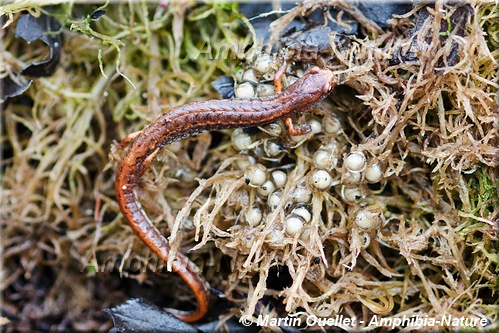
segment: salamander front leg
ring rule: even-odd
[[[288,133],[292,136],[298,136],[306,134],[310,131],[310,127],[307,125],[295,125],[291,117],[287,117],[283,120],[285,120],[285,124],[288,130]],[[282,90],[282,79],[287,69],[287,63],[285,59],[284,59],[283,63],[279,69],[274,76],[274,83],[275,91],[279,94]]]

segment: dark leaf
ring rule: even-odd
[[[211,83],[213,87],[217,90],[224,99],[232,98],[234,95],[234,81],[232,77],[226,75],[222,75],[216,80]]]
[[[408,12],[412,9],[412,4],[408,1],[393,2],[389,1],[378,1],[380,2],[372,1],[360,1],[356,6],[367,18],[373,21],[380,27],[386,29],[391,27],[387,22],[387,20],[392,19],[394,14],[399,15],[404,14]]]
[[[331,28],[326,26],[320,25],[321,26],[316,26],[309,29],[305,28],[297,31],[294,29],[291,31],[288,30],[281,40],[284,46],[294,50],[299,50],[307,52],[318,52],[316,53],[331,51],[330,40]]]
[[[186,323],[174,316],[170,313],[151,304],[141,299],[130,299],[125,303],[113,308],[102,310],[111,316],[115,327],[109,332],[139,332],[162,333],[178,332],[187,333],[200,333],[201,331],[191,325]]]
[[[337,32],[338,36],[349,35],[356,35],[359,30],[359,26],[358,22],[351,20],[347,26],[338,24],[329,20],[327,26],[323,26],[324,20],[324,10],[329,11],[333,17],[337,15],[337,11],[330,7],[323,7],[315,10],[306,16],[302,17],[297,17],[287,25],[285,30],[281,33],[281,41],[283,46],[293,51],[293,59],[303,61],[317,58],[318,54],[331,52],[330,41],[330,36],[332,32]],[[256,32],[257,37],[264,43],[267,43],[270,35],[270,24],[289,9],[295,7],[295,3],[289,2],[282,3],[281,14],[277,13],[269,15],[265,14],[273,10],[272,4],[256,2],[256,3],[241,4],[240,9],[241,13],[248,17]],[[334,41],[341,44],[340,36]]]
[[[8,99],[12,97],[18,96],[25,92],[30,86],[33,80],[26,81],[21,79],[14,80],[10,75],[2,79],[2,95],[0,103],[4,103]],[[13,75],[17,77],[17,73],[14,72]]]
[[[43,14],[42,14],[37,18],[28,14],[24,14],[19,18],[16,28],[16,37],[21,37],[29,43],[39,39],[49,46],[50,50],[50,58],[46,61],[39,62],[31,64],[24,68],[20,74],[35,77],[43,77],[52,75],[59,63],[62,43],[62,37],[60,33],[60,25],[53,17]]]
[[[439,42],[442,48],[448,43],[452,44],[449,52],[441,56],[436,67],[453,66],[458,62],[459,48],[459,44],[453,38],[449,38],[449,33],[455,33],[457,36],[464,37],[466,33],[465,28],[470,16],[473,12],[472,7],[468,4],[463,4],[458,3],[447,5],[450,7],[454,6],[455,10],[448,21],[444,19],[441,21]],[[399,50],[392,55],[391,65],[395,65],[404,62],[410,62],[419,61],[419,58],[416,56],[417,50],[426,49],[426,46],[420,45],[421,41],[417,38],[413,40],[409,49],[403,53]],[[413,38],[423,27],[427,20],[434,20],[433,16],[427,8],[430,4],[418,10],[418,17],[414,27],[410,32],[408,38]],[[422,42],[429,45],[433,42],[430,35]],[[435,70],[439,76],[445,72],[442,70]]]
[[[125,303],[113,308],[102,310],[106,313],[111,316],[114,326],[110,331],[111,333],[122,332],[146,332],[159,333],[174,332],[196,333],[213,332],[221,322],[217,319],[208,322],[204,321],[193,324],[188,324],[175,317],[170,313],[142,299],[130,299]],[[223,322],[225,326],[231,333],[250,333],[255,331],[254,325],[245,326],[240,323],[237,318],[232,318]],[[213,313],[211,317],[216,318],[220,315],[225,313],[229,303],[221,303],[211,309]]]
[[[96,9],[90,16],[90,18],[93,20],[97,20],[101,17],[106,14],[106,10],[100,9]]]

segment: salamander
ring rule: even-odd
[[[141,207],[136,193],[136,189],[140,180],[161,148],[175,141],[193,136],[203,131],[260,126],[308,109],[326,97],[336,85],[333,71],[312,67],[309,72],[283,91],[272,97],[214,100],[195,102],[176,107],[157,118],[134,138],[128,151],[119,165],[115,183],[116,196],[121,211],[127,221],[139,238],[157,255],[166,262],[171,248],[168,241],[153,224]],[[178,273],[194,293],[198,304],[196,310],[188,312],[175,312],[176,316],[187,322],[197,321],[207,313],[210,289],[208,284],[197,272],[197,267],[183,255],[179,253],[172,265],[173,270]]]

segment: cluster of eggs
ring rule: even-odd
[[[238,161],[237,167],[243,171],[247,187],[256,189],[259,204],[245,209],[244,219],[250,228],[264,223],[266,216],[280,205],[283,200],[287,214],[283,221],[282,236],[308,238],[308,232],[304,226],[312,220],[311,201],[315,191],[330,191],[334,188],[347,205],[356,205],[360,207],[352,219],[356,227],[367,231],[377,224],[378,218],[368,207],[364,210],[362,201],[369,192],[367,184],[379,183],[383,178],[382,165],[374,158],[367,159],[365,152],[353,149],[344,135],[341,121],[337,117],[326,112],[322,112],[322,116],[310,113],[305,116],[308,133],[298,136],[290,136],[283,125],[278,122],[263,127],[258,131],[239,129],[234,130],[231,137],[231,142],[234,149],[247,158]],[[239,71],[236,76],[235,96],[240,98],[269,96],[275,94],[273,82],[274,73],[278,67],[275,60],[269,54],[262,54],[256,58],[251,68]],[[268,163],[279,161],[284,156],[295,160],[305,154],[309,154],[305,160],[309,163],[307,175],[299,182],[290,185],[292,189],[284,199],[283,188],[287,185],[289,169],[276,167],[276,163]],[[283,87],[289,86],[305,72],[298,70],[294,72],[297,76],[284,76]],[[310,153],[311,149],[301,149],[303,144],[309,147],[317,147]]]

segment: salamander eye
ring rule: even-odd
[[[328,94],[334,87],[336,85],[336,81],[335,81],[334,77],[331,77],[329,81],[323,86],[323,90],[321,91],[325,94]]]
[[[330,83],[326,83],[328,84],[324,85],[322,90],[323,94],[327,94],[332,90],[332,86],[334,86]]]

